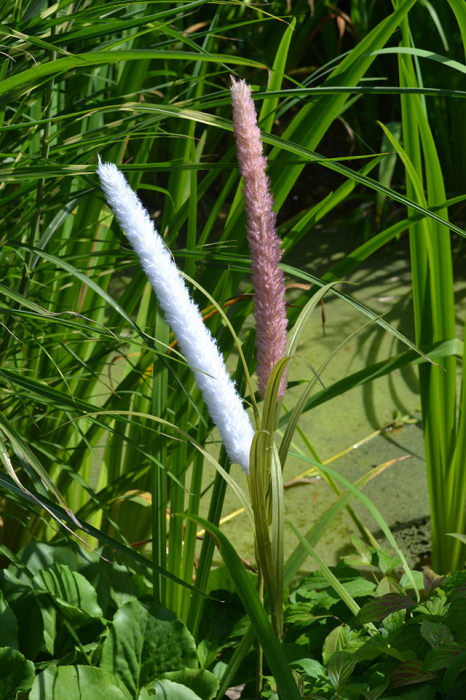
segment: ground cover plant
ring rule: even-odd
[[[221,582],[230,589],[211,590],[198,644],[181,621],[171,612],[153,604],[153,584],[143,568],[139,572],[104,559],[109,550],[97,554],[67,540],[54,543],[29,543],[11,562],[0,578],[2,632],[0,658],[2,698],[16,697],[17,691],[28,692],[31,699],[55,700],[85,693],[94,698],[143,699],[156,696],[202,700],[217,697],[223,673],[249,623],[227,572],[212,578],[209,588]],[[332,568],[310,574],[300,582],[285,604],[285,632],[282,646],[301,697],[342,698],[460,698],[466,684],[465,590],[466,586],[464,571],[448,577],[436,575],[431,569],[411,572],[422,597],[416,601],[409,577],[398,575],[400,560],[381,549],[374,550],[355,538],[356,551]],[[240,688],[244,698],[255,696],[255,654],[248,654],[232,678],[233,687]],[[266,670],[261,698],[278,698],[275,678]]]
[[[457,378],[457,358],[464,350],[456,335],[450,233],[461,241],[464,186],[461,152],[466,15],[461,1],[377,3],[298,3],[292,10],[278,3],[268,10],[245,5],[71,2],[17,2],[2,6],[3,57],[0,102],[2,238],[1,415],[2,552],[5,566],[29,541],[53,542],[69,527],[96,549],[101,542],[151,572],[153,606],[171,610],[198,643],[215,541],[250,618],[242,642],[220,675],[217,693],[222,697],[257,636],[282,697],[300,697],[281,643],[283,593],[309,552],[319,561],[314,548],[324,530],[344,506],[369,544],[376,543],[350,506],[351,497],[362,501],[397,547],[380,514],[360,490],[374,472],[354,485],[320,463],[307,434],[302,460],[317,470],[340,496],[285,563],[283,549],[284,516],[281,478],[303,412],[414,361],[420,363],[420,385],[433,530],[432,567],[441,574],[464,566],[464,383]],[[361,312],[361,323],[377,323],[407,347],[402,353],[326,387],[324,367],[310,369],[294,409],[285,411],[278,399],[289,358],[281,359],[258,395],[251,378],[256,368],[255,331],[243,332],[253,309],[244,206],[234,146],[229,74],[252,84],[283,246],[280,268],[286,279],[309,287],[288,313],[288,352],[293,355],[306,321],[325,294],[336,294]],[[98,152],[104,161],[118,164],[140,196],[189,283],[190,291],[232,372],[240,395],[253,409],[255,434],[249,495],[242,491],[193,377],[147,281],[104,200],[95,172]],[[360,263],[409,228],[416,338],[408,338],[335,286]],[[374,232],[320,279],[287,263],[287,256],[315,225],[361,197],[374,201]],[[226,487],[234,489],[247,514],[258,547],[259,581],[257,594],[233,547],[218,528]],[[295,211],[288,202],[313,164],[339,176],[334,190]],[[347,164],[346,152],[323,156],[314,151],[333,139],[336,122],[365,137]],[[210,488],[202,490],[204,461],[218,470]],[[211,532],[196,555],[197,528]],[[84,647],[84,653],[69,658],[98,668]],[[390,94],[390,120],[383,119],[381,106]],[[258,654],[257,694],[262,693],[261,658]],[[200,518],[201,498],[208,503],[207,518]],[[27,679],[35,671],[24,661]],[[405,563],[405,575],[417,586]]]

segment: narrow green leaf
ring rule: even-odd
[[[298,700],[300,695],[283,650],[274,633],[265,611],[253,586],[236,552],[228,540],[219,529],[200,517],[189,516],[214,537],[222,557],[227,567],[259,641],[264,651],[265,656],[276,681],[281,700]]]

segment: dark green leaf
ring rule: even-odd
[[[19,691],[28,691],[32,686],[34,679],[34,666],[32,662],[28,660],[18,651],[9,647],[0,648],[0,700],[15,700]]]
[[[0,647],[11,647],[18,650],[18,625],[16,617],[12,609],[8,604],[4,597],[2,592],[0,590]]]
[[[406,609],[416,605],[415,601],[408,597],[400,594],[389,594],[375,599],[365,604],[361,609],[356,617],[357,624],[364,624],[371,622],[381,621],[390,614],[399,610]]]
[[[209,700],[215,696],[219,686],[219,682],[216,676],[208,671],[192,669],[183,669],[183,670],[164,673],[158,680],[166,679],[182,685],[190,689],[203,700]]]
[[[423,669],[423,664],[422,660],[417,659],[404,662],[393,671],[390,675],[390,688],[396,688],[415,683],[419,683],[434,679],[436,678],[436,675]]]
[[[127,697],[137,700],[141,688],[148,685],[164,672],[198,667],[194,641],[184,624],[172,613],[161,608],[155,609],[150,606],[145,606],[135,600],[124,605],[117,611],[109,634],[103,645],[101,667],[109,678],[115,678],[116,683]]]
[[[459,675],[466,669],[466,650],[455,658],[448,666],[443,679],[443,686],[446,691],[453,687],[457,680]]]
[[[327,669],[329,680],[335,690],[340,690],[351,675],[356,665],[358,658],[357,653],[350,654],[352,653],[341,651],[337,651],[330,659]]]
[[[466,582],[464,582],[454,588],[450,593],[447,600],[451,601],[459,599],[466,599]]]
[[[322,651],[322,657],[325,664],[328,664],[331,657],[338,651],[346,651],[354,653],[367,643],[367,637],[362,637],[359,632],[355,631],[344,625],[334,628],[327,637],[324,643]]]
[[[436,648],[447,642],[454,642],[454,636],[445,624],[432,622],[426,619],[424,619],[421,624],[420,632],[422,636],[429,644],[432,648]]]
[[[406,617],[406,609],[403,609],[392,613],[386,617],[383,621],[383,626],[389,634],[397,631],[402,627]]]
[[[8,571],[0,572],[0,587],[8,603],[15,614],[18,625],[18,644],[19,650],[27,658],[31,660],[35,659],[44,641],[42,614],[35,594],[29,584],[19,580]]]
[[[368,639],[366,638],[365,644],[358,649],[358,659],[361,661],[368,660],[373,660],[384,654],[387,654],[389,650],[389,646],[387,640],[379,634],[378,634]]]
[[[423,670],[433,672],[448,667],[456,658],[463,654],[466,650],[466,646],[453,642],[445,642],[442,646],[431,649],[426,656],[424,661]]]
[[[207,669],[213,662],[216,658],[218,651],[218,645],[215,641],[211,641],[205,638],[198,646],[197,651],[198,658],[200,663],[201,669]]]

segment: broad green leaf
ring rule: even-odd
[[[390,614],[397,611],[415,606],[416,602],[404,595],[394,593],[377,598],[365,604],[358,613],[356,619],[359,624],[365,624],[369,622],[374,622],[381,621]]]
[[[381,596],[385,595],[389,593],[402,593],[404,592],[403,588],[398,581],[390,576],[384,576],[380,581],[377,587],[376,596]]]
[[[175,671],[164,673],[159,679],[160,681],[165,679],[181,685],[187,687],[203,700],[209,700],[215,696],[219,686],[219,682],[216,676],[212,673],[208,671],[187,668],[179,671]]]
[[[332,685],[337,691],[341,689],[352,674],[358,660],[357,653],[353,654],[348,652],[338,651],[330,657],[327,669],[329,679]]]
[[[201,698],[191,689],[179,683],[168,680],[158,680],[160,681],[155,681],[151,687],[156,690],[156,697],[165,700],[201,700]]]
[[[393,612],[383,619],[383,626],[389,634],[398,631],[403,625],[405,621],[406,617],[406,609]]]
[[[398,567],[401,563],[400,559],[389,554],[385,550],[381,549],[377,551],[378,567],[383,574],[388,574]]]
[[[118,686],[127,698],[137,700],[140,690],[151,683],[163,673],[188,668],[197,668],[198,664],[194,640],[182,622],[172,613],[161,608],[146,607],[136,600],[123,605],[116,613],[108,636],[103,645],[101,667],[109,678],[115,678]]]
[[[429,644],[433,649],[439,647],[446,643],[453,642],[455,641],[453,635],[449,629],[445,624],[433,622],[423,618],[420,629],[421,635]]]
[[[371,661],[382,655],[392,655],[400,661],[404,661],[404,657],[393,646],[393,649],[386,639],[386,638],[379,634],[377,634],[366,640],[365,644],[358,649],[358,657],[360,661]]]
[[[57,639],[57,628],[60,624],[60,617],[57,610],[57,606],[53,604],[53,602],[48,594],[44,594],[36,597],[39,604],[43,627],[43,639],[45,647],[51,657],[56,658],[60,653],[59,649],[54,646]]]
[[[449,665],[445,673],[443,680],[443,687],[446,691],[453,687],[460,673],[466,669],[466,650],[454,659]]]
[[[334,628],[326,638],[322,648],[322,658],[325,664],[327,664],[331,658],[336,652],[346,650],[350,641],[358,633],[354,633],[350,628],[343,624]],[[365,644],[366,639],[361,637],[360,640],[361,645]]]
[[[32,662],[28,660],[18,651],[9,647],[2,647],[0,650],[0,700],[16,700],[19,691],[27,692],[32,686],[34,679],[34,666]]]
[[[101,669],[87,666],[50,666],[36,677],[28,700],[125,700],[125,696],[112,680],[107,678]]]
[[[62,613],[75,628],[87,623],[94,619],[100,619],[103,613],[97,601],[97,592],[87,579],[78,572],[70,571],[68,567],[60,564],[55,564],[50,568],[41,570],[34,576],[33,583],[37,593],[50,593]]]
[[[329,683],[325,667],[321,663],[316,660],[312,659],[301,659],[293,662],[293,666],[298,666],[303,669],[304,673],[309,677],[315,679]]]
[[[432,649],[428,652],[424,660],[423,670],[430,672],[434,672],[446,668],[457,658],[466,652],[466,646],[455,642],[447,641],[440,646]]]
[[[396,688],[416,683],[422,683],[426,681],[435,679],[437,676],[429,671],[423,669],[423,661],[419,659],[404,662],[393,671],[390,675],[390,688]]]

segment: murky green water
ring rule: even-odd
[[[429,550],[427,521],[429,512],[421,425],[417,423],[386,432],[353,449],[329,465],[353,482],[377,465],[407,455],[411,457],[395,465],[371,481],[364,490],[377,507],[413,563]],[[327,460],[391,423],[396,415],[419,418],[420,403],[416,368],[408,367],[363,387],[359,387],[303,415],[300,426],[322,460]],[[410,271],[407,245],[403,241],[385,248],[351,274],[344,291],[369,307],[412,340],[414,336],[410,287]],[[325,337],[322,331],[320,308],[314,313],[303,334],[298,352],[316,368],[350,335],[366,322],[366,317],[330,293],[325,298]],[[371,324],[350,340],[333,359],[322,377],[326,386],[369,365],[403,351],[406,347],[376,324]],[[314,483],[289,489],[285,492],[286,517],[305,534],[334,498],[334,494],[322,480]],[[328,268],[333,249],[341,250],[346,242],[345,231],[313,232],[313,242],[305,241],[287,263],[299,265],[313,274],[320,275]],[[327,529],[317,549],[329,565],[350,547],[349,538],[357,529],[343,510],[331,527]],[[240,515],[224,525],[222,529],[245,559],[254,563],[253,538],[246,516]],[[380,537],[380,529],[363,505],[353,499],[352,505],[366,526]],[[284,476],[285,482],[304,472],[309,466],[293,456],[287,463]],[[289,379],[310,379],[312,375],[305,362],[294,360]],[[224,516],[239,508],[236,497],[229,491],[225,503]],[[289,555],[296,545],[295,537],[288,526],[285,535],[285,555]],[[292,389],[285,397],[285,406],[291,409],[301,389]],[[247,492],[246,478],[235,465],[233,473]],[[308,558],[303,571],[316,568]],[[301,440],[297,437],[296,446],[308,454]],[[355,248],[354,242],[348,241],[349,248]]]

